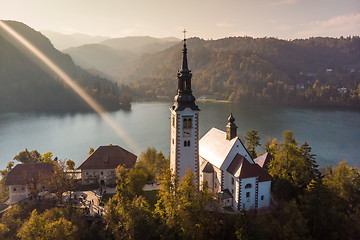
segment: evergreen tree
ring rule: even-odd
[[[256,147],[261,145],[260,142],[260,137],[258,136],[258,132],[255,130],[251,130],[246,134],[245,138],[247,142],[247,149],[251,157],[251,158],[255,159],[257,156]]]

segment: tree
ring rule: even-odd
[[[39,214],[37,210],[33,210],[30,217],[28,221],[25,222],[19,230],[17,236],[21,239],[65,239],[75,239],[74,235],[77,231],[77,227],[63,217],[56,217],[52,211],[48,210],[41,214]]]
[[[94,148],[92,147],[90,147],[89,151],[89,155],[93,153],[94,152]]]
[[[6,169],[0,171],[1,178],[0,183],[0,202],[2,202],[6,200],[8,196],[8,190],[9,192],[8,186],[5,186],[5,182],[8,174],[10,172],[14,165],[14,163],[15,162],[11,161],[7,163],[7,165]]]
[[[344,205],[344,202],[350,211],[354,213],[360,211],[360,172],[358,168],[354,167],[349,167],[346,163],[346,159],[345,161],[340,162],[336,168],[328,167],[323,178],[324,185],[330,190],[342,199]]]
[[[139,161],[138,162],[137,167],[140,168],[144,169],[148,176],[148,182],[153,182],[157,180],[161,179],[162,172],[167,168],[169,167],[169,160],[165,158],[165,157],[161,151],[158,153],[156,149],[152,147],[148,147],[145,152],[142,152],[139,157]]]
[[[277,146],[277,149],[274,149],[275,153],[274,159],[269,163],[269,173],[273,178],[272,187],[273,185],[273,192],[276,197],[281,198],[291,199],[301,193],[313,179],[317,179],[320,176],[314,160],[314,156],[310,153],[311,149],[306,142],[301,149],[297,147],[297,143],[292,132],[288,130],[283,132],[284,138],[284,142]]]
[[[66,161],[67,169],[70,170],[74,170],[75,164],[75,162],[69,159]]]
[[[205,191],[198,191],[195,181],[195,176],[189,168],[178,185],[177,178],[171,174],[169,169],[164,173],[159,194],[159,199],[156,205],[155,213],[161,223],[160,227],[161,231],[160,234],[163,239],[211,239],[216,238],[220,225],[219,218],[214,217],[211,212],[206,209],[206,207],[210,207],[213,202],[214,204],[214,195],[208,192],[206,187]]]
[[[140,169],[134,169],[129,171],[120,165],[117,169],[118,180],[116,188],[117,192],[107,205],[107,213],[105,216],[107,227],[117,239],[156,239],[155,223],[148,204],[144,198],[138,195],[142,192],[142,189],[146,182],[147,175]]]
[[[143,189],[147,181],[148,177],[148,176],[143,169],[135,168],[133,170],[128,173],[128,175],[130,186],[131,191],[133,191],[136,196],[139,196],[143,193]]]
[[[258,132],[255,130],[251,130],[246,134],[245,138],[247,142],[247,149],[251,157],[251,158],[255,159],[257,156],[256,147],[261,145],[260,142],[260,137],[258,136]]]
[[[25,150],[21,152],[17,155],[14,158],[14,160],[24,163],[38,163],[43,162],[43,158],[41,154],[36,150],[32,150],[30,153],[27,148]]]
[[[48,152],[44,154],[43,154],[42,158],[44,163],[45,162],[53,163],[53,158],[52,160],[53,155],[52,152]]]
[[[65,168],[63,162],[60,161],[56,164],[54,164],[54,171],[53,176],[48,183],[50,187],[50,191],[56,194],[56,196],[59,202],[62,202],[62,197],[64,192],[73,190],[75,185],[74,178],[71,176],[67,176],[66,172],[64,170]]]

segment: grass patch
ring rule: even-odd
[[[159,190],[152,190],[150,191],[144,191],[143,193],[143,197],[145,197],[145,198],[149,204],[151,209],[154,209],[155,207],[156,202],[157,204],[158,197],[157,197]]]

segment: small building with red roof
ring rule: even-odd
[[[49,181],[53,178],[56,165],[52,163],[26,163],[24,164],[17,164],[14,168],[10,170],[5,180],[5,185],[9,187],[9,201],[11,205],[23,200],[29,198],[32,194],[37,193],[45,192],[49,190]]]
[[[82,184],[86,185],[98,182],[102,185],[113,183],[115,183],[116,179],[116,168],[120,165],[124,166],[125,168],[130,169],[134,167],[136,162],[137,156],[121,147],[117,145],[111,145],[107,146],[101,146],[96,149],[92,154],[90,154],[78,168],[81,172]]]

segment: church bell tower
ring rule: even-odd
[[[199,112],[200,110],[195,103],[195,98],[192,94],[191,84],[192,72],[188,69],[186,39],[185,36],[185,29],[184,31],[183,57],[181,69],[177,72],[178,84],[177,94],[174,98],[174,104],[170,107],[171,117],[170,163],[170,167],[172,171],[180,180],[184,175],[189,167],[191,168],[196,177],[196,183],[199,182],[199,147],[198,143],[199,137]]]

